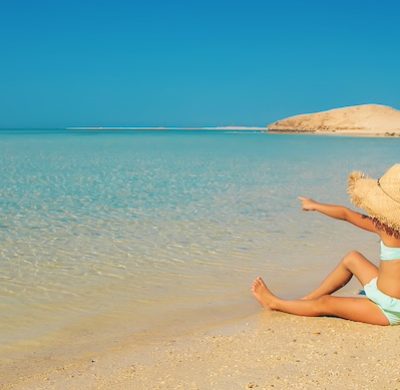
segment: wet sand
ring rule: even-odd
[[[400,387],[400,377],[398,367],[398,351],[400,347],[399,328],[374,326],[332,318],[314,318],[298,317],[280,313],[262,311],[258,314],[176,338],[171,338],[146,345],[128,339],[101,353],[94,354],[89,351],[76,361],[57,361],[57,356],[43,361],[31,368],[30,374],[22,374],[18,369],[18,363],[9,368],[7,378],[3,378],[2,389],[206,389],[306,389],[367,389],[394,389]]]

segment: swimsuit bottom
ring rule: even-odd
[[[375,277],[368,283],[364,287],[365,294],[367,298],[376,304],[381,310],[391,325],[396,325],[400,324],[400,299],[391,297],[392,296],[387,295],[378,289],[377,284],[377,278]]]

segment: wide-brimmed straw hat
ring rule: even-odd
[[[400,231],[400,164],[395,164],[378,180],[370,178],[361,172],[353,172],[349,175],[348,182],[348,191],[351,201],[354,205],[363,209],[372,217],[391,228]]]

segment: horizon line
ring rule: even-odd
[[[33,127],[25,126],[20,126],[16,127],[8,126],[1,126],[0,131],[7,130],[53,130],[99,130],[263,130],[267,129],[267,126],[31,126]]]
[[[74,126],[70,127],[66,127],[65,130],[264,130],[268,127],[266,126],[207,126]]]

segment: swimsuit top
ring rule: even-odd
[[[389,247],[384,244],[382,240],[381,242],[381,246],[380,257],[382,261],[395,260],[399,260],[400,258],[400,247]]]

